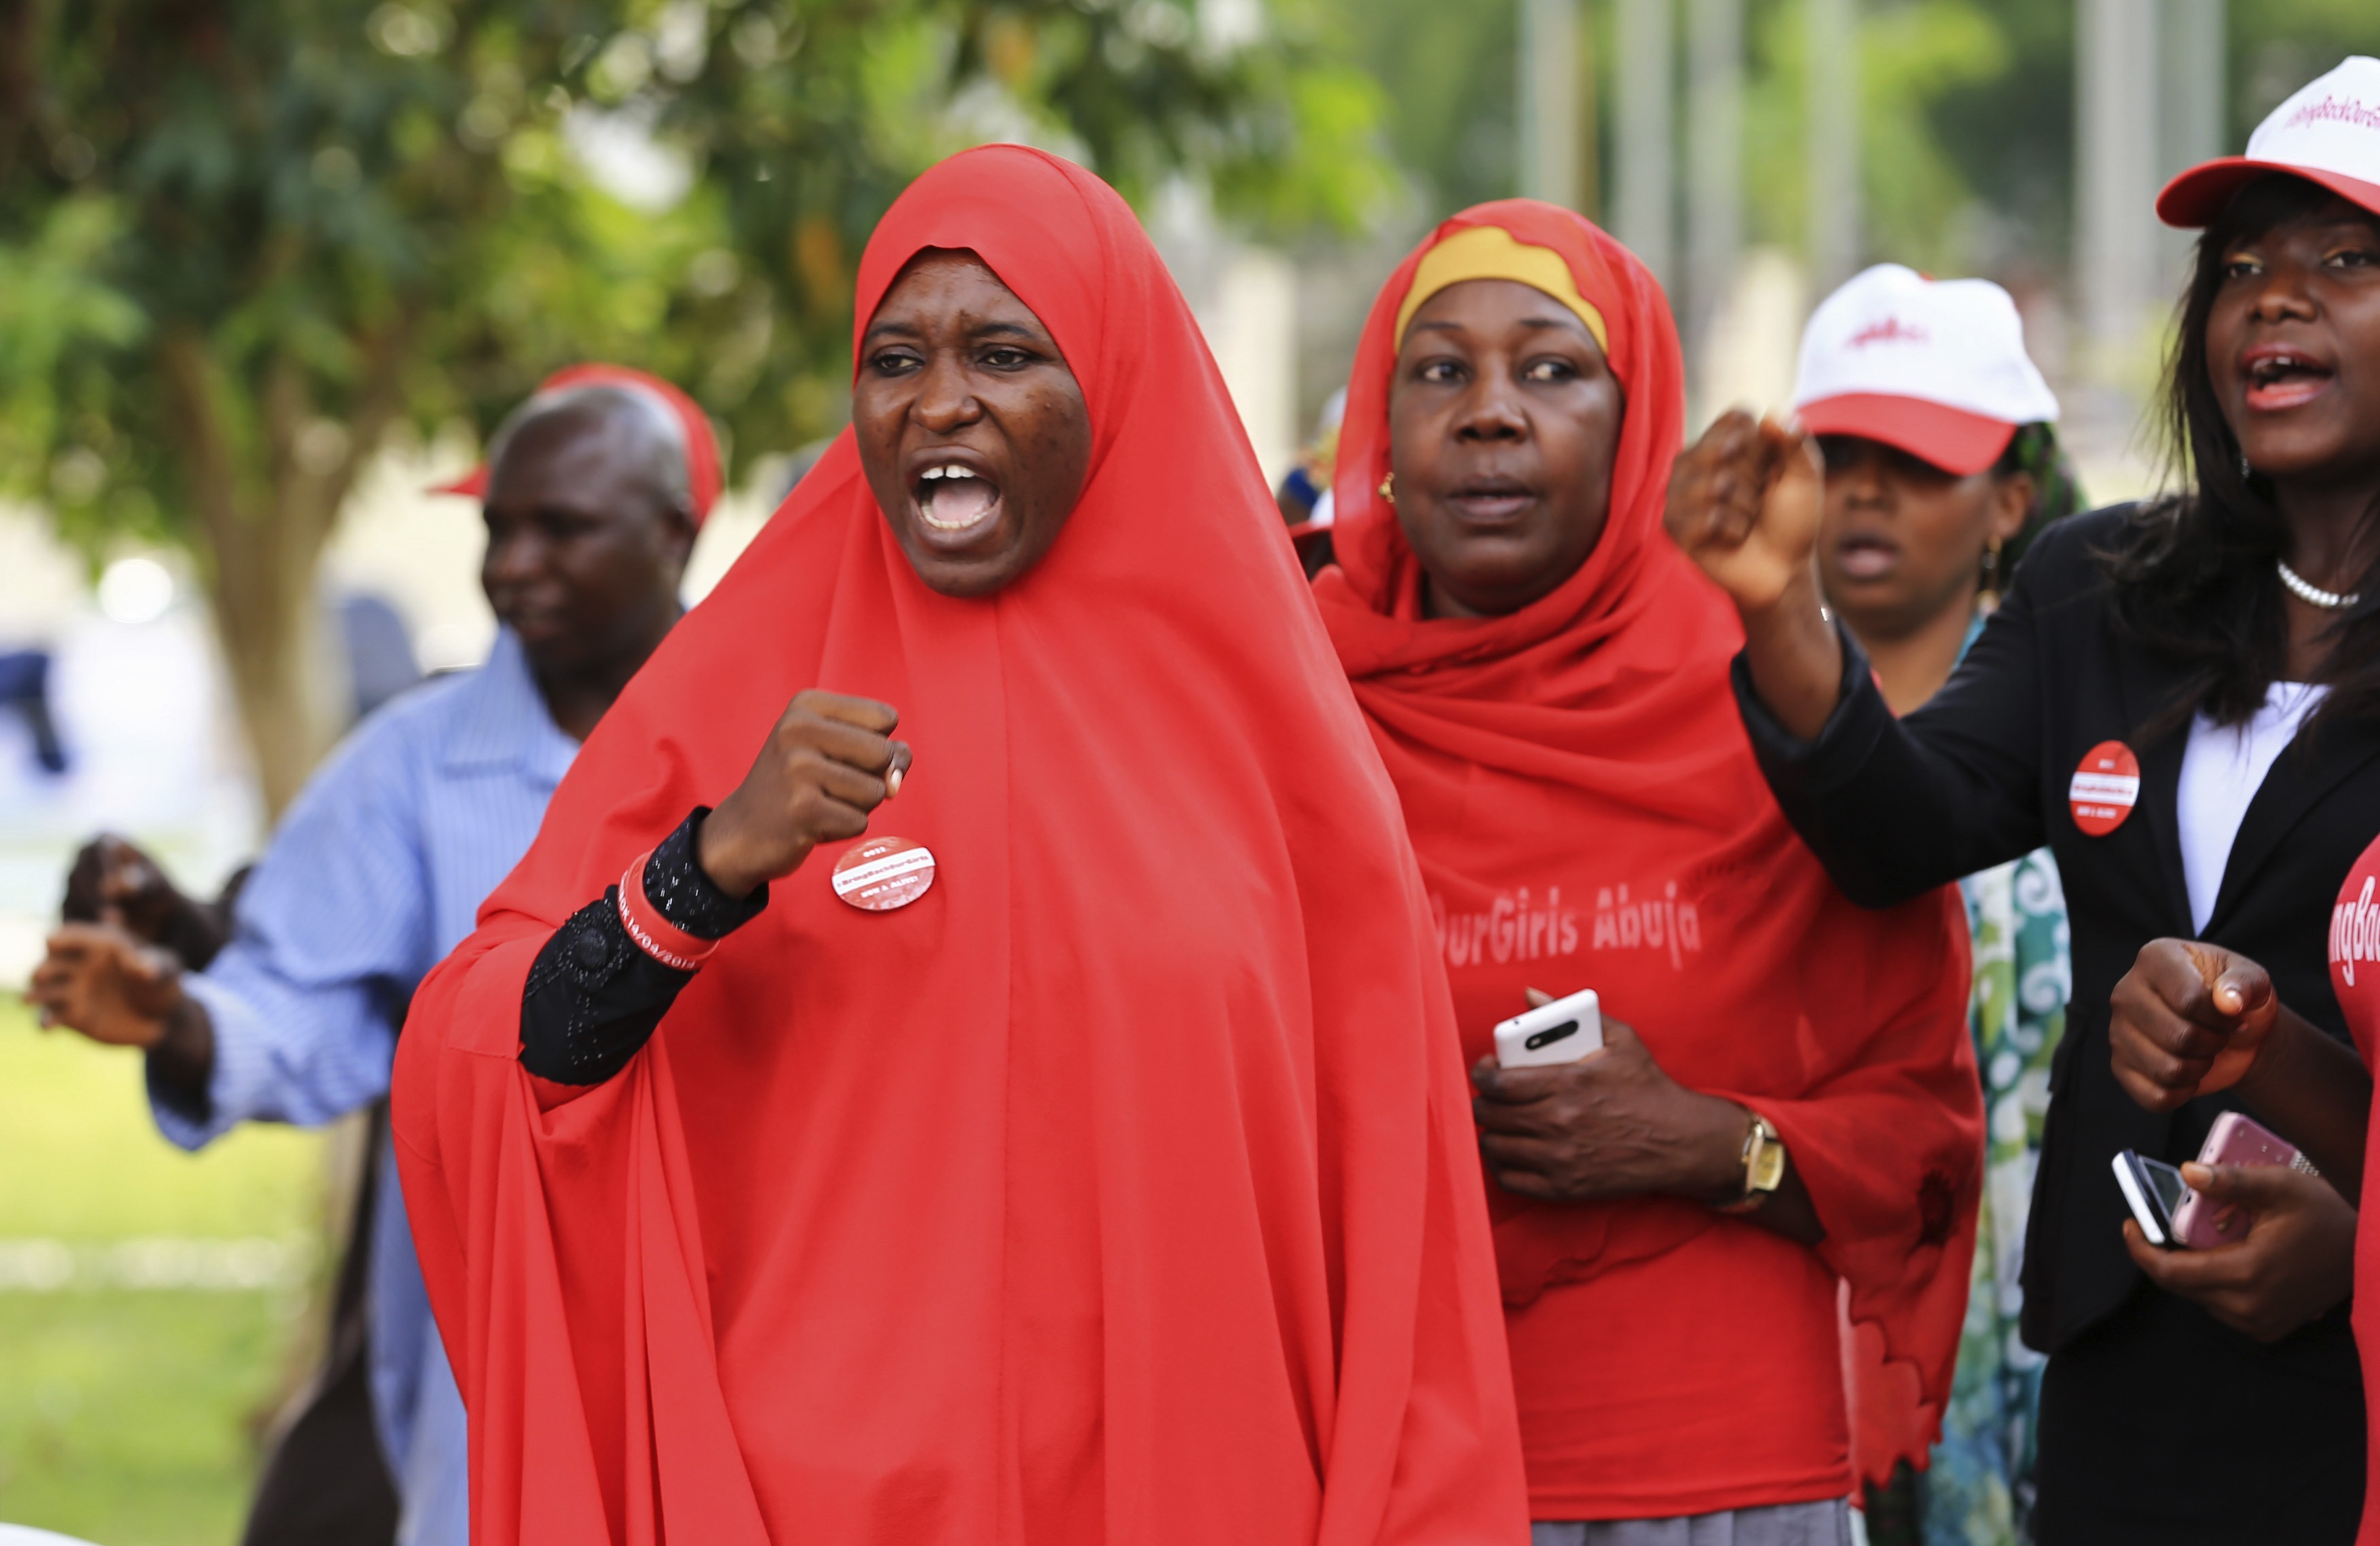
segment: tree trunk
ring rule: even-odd
[[[158,361],[170,405],[171,431],[183,494],[192,501],[216,632],[270,817],[278,820],[344,721],[338,652],[327,633],[316,586],[320,560],[361,458],[394,416],[395,389],[368,390],[337,455],[307,454],[305,434],[316,422],[303,369],[285,356],[265,367],[263,385],[249,404],[196,327],[178,324],[161,332]],[[371,366],[395,352],[391,337],[365,352]]]
[[[215,629],[256,767],[267,812],[276,821],[338,732],[337,677],[316,593],[316,568],[329,527],[310,532],[266,520],[246,520],[211,537],[207,580]]]

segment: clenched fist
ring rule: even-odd
[[[696,858],[706,875],[722,890],[738,899],[797,868],[818,843],[862,836],[870,812],[896,791],[913,755],[907,743],[889,739],[900,718],[894,708],[880,702],[812,689],[796,694],[772,731],[743,782],[701,824]]]
[[[2170,1112],[2192,1099],[2230,1088],[2247,1074],[2277,1024],[2281,1009],[2269,976],[2259,963],[2212,944],[2168,938],[2149,941],[2111,996],[2110,1056],[2117,1080],[2136,1103],[2152,1111]]]
[[[1674,463],[1665,514],[1668,532],[1688,556],[1747,613],[1762,611],[1779,602],[1798,581],[1807,581],[1823,507],[1823,469],[1812,438],[1737,409],[1722,417]]]

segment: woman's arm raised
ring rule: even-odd
[[[1736,604],[1746,632],[1746,661],[1759,698],[1790,733],[1803,741],[1815,740],[1838,704],[1844,662],[1840,641],[1821,601],[1813,557],[1823,501],[1823,473],[1813,439],[1737,409],[1720,417],[1674,465],[1665,521],[1673,540]]]
[[[546,941],[527,978],[521,1018],[521,1062],[547,1084],[585,1089],[611,1079],[640,1050],[711,949],[766,906],[768,883],[795,870],[818,843],[862,835],[874,808],[896,792],[913,755],[906,743],[888,739],[899,718],[891,705],[811,689],[793,698],[741,784],[713,811],[700,807],[603,896],[579,909]]]
[[[2043,566],[2032,558],[1947,688],[1903,722],[1892,714],[1857,647],[1822,607],[1813,557],[1824,487],[1814,446],[1807,437],[1738,412],[1723,417],[1677,462],[1665,516],[1670,532],[1693,562],[1736,603],[1747,639],[1733,673],[1739,706],[1757,760],[1782,810],[1847,896],[1865,907],[1887,907],[2032,850],[2046,839],[2040,800],[2041,678],[2046,658],[2033,595]],[[2072,562],[2063,554],[2057,567],[2064,584]]]

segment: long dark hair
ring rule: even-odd
[[[2112,608],[2117,625],[2134,639],[2191,669],[2178,699],[2162,709],[2144,732],[2148,739],[2187,724],[2202,709],[2219,724],[2237,725],[2253,718],[2286,669],[2288,638],[2283,590],[2275,567],[2288,539],[2286,524],[2268,480],[2245,469],[2239,441],[2222,414],[2209,369],[2206,331],[2224,277],[2226,254],[2242,242],[2315,211],[2336,196],[2317,184],[2284,174],[2264,176],[2242,189],[2202,236],[2167,368],[2162,414],[2173,462],[2184,477],[2185,492],[2142,505],[2101,558],[2114,583]],[[2330,627],[2331,651],[2314,676],[2332,689],[2317,721],[2380,711],[2380,557],[2351,587],[2362,599]],[[2364,520],[2380,520],[2378,506]]]

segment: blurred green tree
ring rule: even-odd
[[[1861,0],[1864,192],[1869,254],[1951,270],[2022,271],[2036,279],[2063,272],[2072,224],[2076,0]],[[1317,0],[1336,9],[1354,56],[1380,81],[1387,102],[1386,136],[1433,219],[1470,202],[1514,192],[1515,0],[1466,7],[1414,0]],[[1745,214],[1749,239],[1795,248],[1805,242],[1807,39],[1804,0],[1746,0]],[[2230,79],[2227,142],[2236,149],[2271,106],[2349,53],[2380,53],[2380,6],[2370,0],[2230,0],[2227,7]],[[1610,187],[1617,58],[1611,27],[1621,0],[1580,0],[1592,20],[1603,187]],[[1679,85],[1688,7],[1672,0],[1680,40]]]
[[[1518,0],[1482,6],[1447,6],[1439,0],[1325,0],[1335,8],[1354,56],[1380,83],[1387,99],[1386,137],[1431,221],[1471,204],[1512,196],[1518,188],[1516,121]],[[1609,13],[1609,0],[1590,0],[1596,11]]]
[[[483,427],[555,365],[589,356],[635,362],[686,382],[744,445],[790,445],[834,429],[844,411],[853,261],[874,221],[907,179],[946,152],[990,139],[1026,139],[1077,156],[1138,199],[1178,172],[1203,179],[1225,214],[1273,226],[1354,222],[1389,187],[1370,80],[1324,58],[1301,0],[21,0],[0,16],[0,491],[45,501],[87,545],[123,532],[186,541],[196,554],[270,809],[285,805],[325,743],[332,719],[316,641],[316,568],[347,489],[393,426],[468,413]]]

